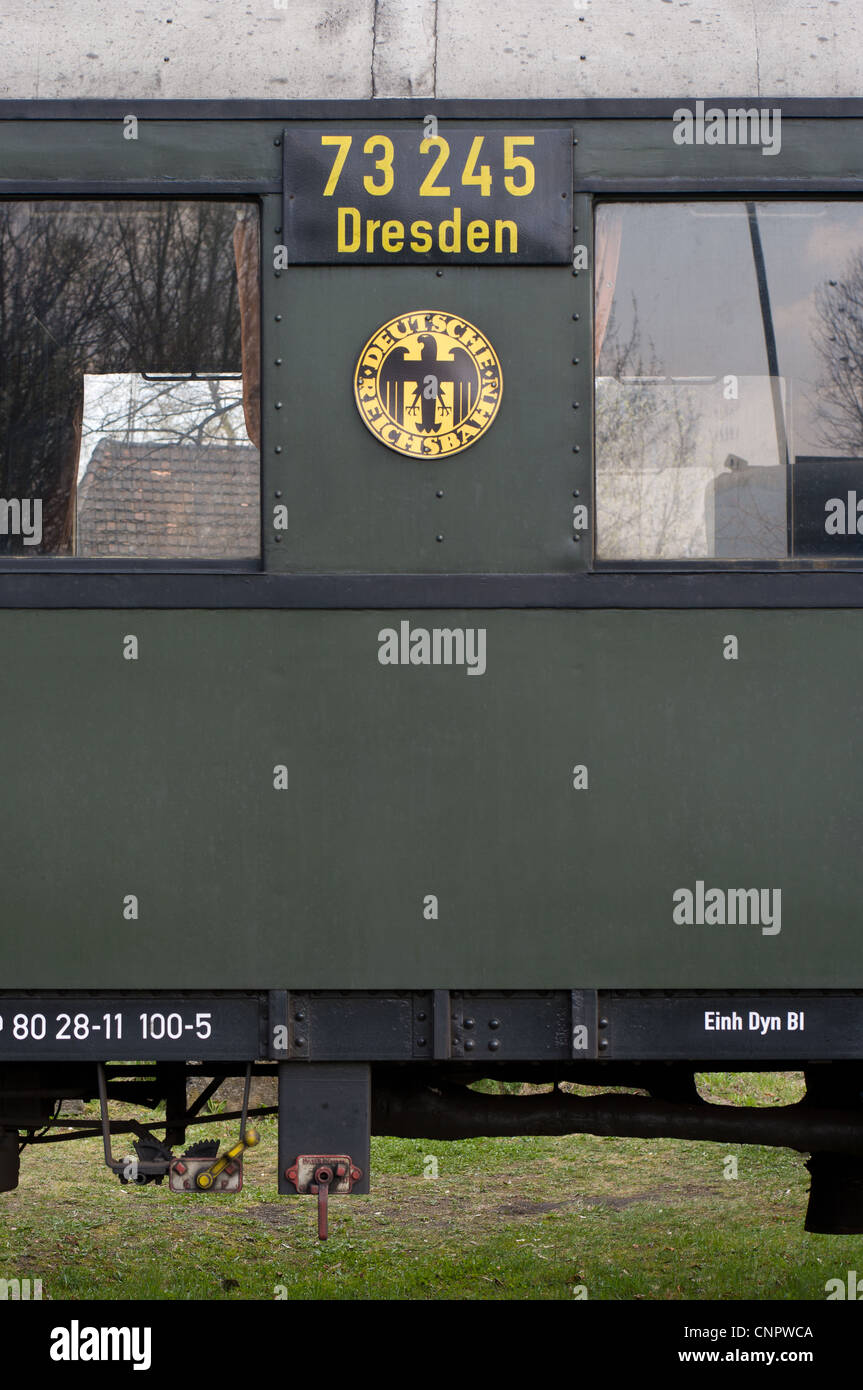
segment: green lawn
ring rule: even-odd
[[[808,1179],[802,1156],[791,1151],[675,1141],[625,1140],[575,1136],[556,1139],[480,1139],[455,1143],[383,1139],[372,1141],[372,1195],[331,1201],[330,1240],[317,1242],[313,1199],[278,1197],[276,1190],[276,1121],[260,1121],[261,1143],[246,1160],[244,1191],[237,1196],[172,1196],[165,1187],[124,1187],[103,1167],[99,1141],[25,1150],[19,1190],[0,1196],[0,1278],[42,1278],[43,1296],[55,1299],[274,1299],[279,1285],[290,1299],[573,1299],[575,1287],[585,1286],[588,1299],[825,1299],[825,1280],[863,1267],[863,1237],[809,1236],[803,1229]],[[711,1099],[757,1104],[797,1099],[801,1078],[780,1073],[754,1077],[713,1074],[699,1083]],[[190,1138],[235,1136],[234,1122],[200,1127]],[[725,1178],[731,1153],[738,1158],[738,1178]]]

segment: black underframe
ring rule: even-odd
[[[229,998],[243,1003],[242,1015],[220,1040],[215,1036],[199,1066],[201,1075],[230,1074],[249,1063],[372,1063],[388,1066],[423,1064],[476,1070],[478,1075],[540,1063],[563,1075],[585,1067],[678,1062],[700,1072],[721,1069],[728,1063],[750,1069],[802,1069],[813,1063],[844,1061],[859,1066],[863,1059],[863,990],[765,989],[604,990],[559,988],[543,990],[460,990],[456,989],[163,991],[121,990],[22,990],[0,994],[0,1012],[50,1013],[60,1009],[99,1012],[107,1006],[161,1010],[210,1008],[216,1011]],[[107,1060],[105,1040],[92,1032],[82,1041],[64,1043],[59,1056],[57,1041],[14,1043],[7,1028],[0,1043],[0,1071],[9,1066],[72,1067]],[[190,1050],[200,1060],[201,1045],[182,1037],[137,1044],[150,1061],[126,1052],[125,1064],[139,1069],[187,1062]],[[807,1015],[803,1032],[782,1026],[763,1032],[749,1027],[750,1009],[765,1018],[786,1016],[789,1009]],[[741,1026],[706,1030],[701,1026],[707,1013],[728,1019],[739,1013]],[[108,1056],[123,1054],[123,1044],[114,1042]]]

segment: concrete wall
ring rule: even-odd
[[[371,96],[504,97],[793,95],[802,96],[863,96],[863,9],[858,0],[0,0],[0,98],[362,98]]]

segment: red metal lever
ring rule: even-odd
[[[328,1237],[328,1201],[329,1189],[335,1175],[331,1167],[321,1164],[315,1171],[311,1191],[317,1195],[318,1237],[325,1241]]]

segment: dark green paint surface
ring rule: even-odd
[[[480,988],[863,988],[859,732],[863,618],[859,612],[182,612],[6,612],[1,613],[0,986],[5,989]],[[209,181],[262,198],[262,450],[264,566],[306,572],[569,572],[589,562],[590,540],[572,544],[572,491],[590,503],[591,273],[554,269],[272,269],[272,246],[279,242],[282,122],[141,121],[138,141],[124,141],[121,121],[4,121],[0,180],[52,182],[156,180],[171,197],[179,181]],[[383,448],[359,421],[350,387],[356,355],[373,330],[394,314],[423,306],[463,314],[491,337],[503,365],[503,406],[492,428],[472,449],[437,464],[408,460]],[[782,151],[674,146],[671,121],[578,121],[576,178],[637,187],[651,177],[749,182],[797,178],[799,189],[858,176],[858,120],[783,121]],[[417,626],[484,626],[488,632],[488,671],[379,666],[377,633],[407,617]],[[702,879],[708,887],[782,889],[782,933],[767,938],[758,927],[676,926],[671,894]],[[278,493],[291,510],[288,533],[276,543],[270,510]],[[574,201],[577,240],[591,246],[588,199]],[[122,660],[123,637],[139,636],[140,660]],[[589,766],[589,790],[572,789],[572,766]],[[273,790],[273,765],[288,764],[289,790]],[[740,660],[722,660],[723,637],[738,636]],[[425,895],[439,897],[439,920],[423,918]],[[139,920],[123,919],[126,895],[138,896]]]
[[[855,612],[711,613],[560,612],[406,613],[154,612],[0,613],[3,795],[0,799],[0,983],[9,988],[242,988],[863,987],[860,690],[863,683],[863,617]],[[384,667],[378,663],[378,632],[405,617],[416,626],[486,626],[488,671],[475,677],[459,667]],[[770,938],[755,927],[683,927],[672,923],[672,892],[701,878],[710,886],[782,888],[782,931]],[[589,766],[589,790],[572,790],[575,763]],[[273,790],[273,766],[289,766],[289,790]],[[126,634],[140,638],[138,662],[121,657]],[[740,660],[723,660],[723,637],[738,636]],[[138,896],[139,921],[124,921],[123,899]],[[422,916],[426,894],[439,897],[438,921]]]
[[[138,141],[124,140],[122,115],[112,119],[5,120],[0,151],[0,179],[164,179],[249,180],[250,185],[281,180],[281,150],[276,144],[290,115],[278,120],[165,119],[145,114],[139,103]],[[475,125],[478,132],[502,129],[513,134],[573,122],[578,140],[575,159],[576,180],[604,178],[638,181],[651,177],[761,179],[797,177],[805,181],[859,177],[859,118],[834,117],[827,102],[825,117],[783,117],[780,153],[764,157],[759,147],[731,145],[683,146],[673,143],[673,119],[639,118],[614,119],[584,118],[576,102],[568,117],[458,120],[458,125]],[[370,103],[366,121],[344,119],[338,102],[332,103],[333,131],[359,132],[373,120],[384,133],[393,125],[414,131],[421,139],[423,118],[414,116],[397,119]],[[783,109],[780,98],[752,97],[740,100],[720,98],[705,104],[723,110],[743,108]],[[681,98],[675,106],[695,111],[695,98]],[[441,133],[445,134],[452,117],[441,120]],[[130,101],[127,111],[135,115],[136,102]],[[627,101],[620,101],[620,114],[626,114]]]
[[[289,527],[280,544],[270,546],[268,566],[298,571],[349,572],[567,572],[579,566],[579,547],[573,543],[574,431],[576,425],[572,271],[566,267],[446,267],[440,275],[433,267],[303,267],[282,276],[270,289],[270,298],[284,313],[280,347],[283,363],[272,384],[282,408],[263,400],[266,430],[265,463],[270,477],[277,477],[289,510]],[[416,310],[436,310],[463,316],[487,336],[501,362],[503,386],[499,413],[484,435],[462,452],[438,459],[408,458],[387,448],[367,429],[355,405],[353,383],[358,356],[371,336],[392,317]],[[272,466],[272,450],[281,443],[284,459]],[[578,403],[581,414],[589,414],[590,395]]]
[[[273,142],[280,137],[282,126],[274,123],[157,120],[139,116],[137,139],[126,139],[123,117],[114,120],[34,121],[4,121],[0,151],[0,178],[14,180],[143,180],[166,179],[166,195],[170,196],[170,180],[247,180],[250,185],[281,180],[281,151]],[[135,101],[129,102],[128,114],[135,114]]]

